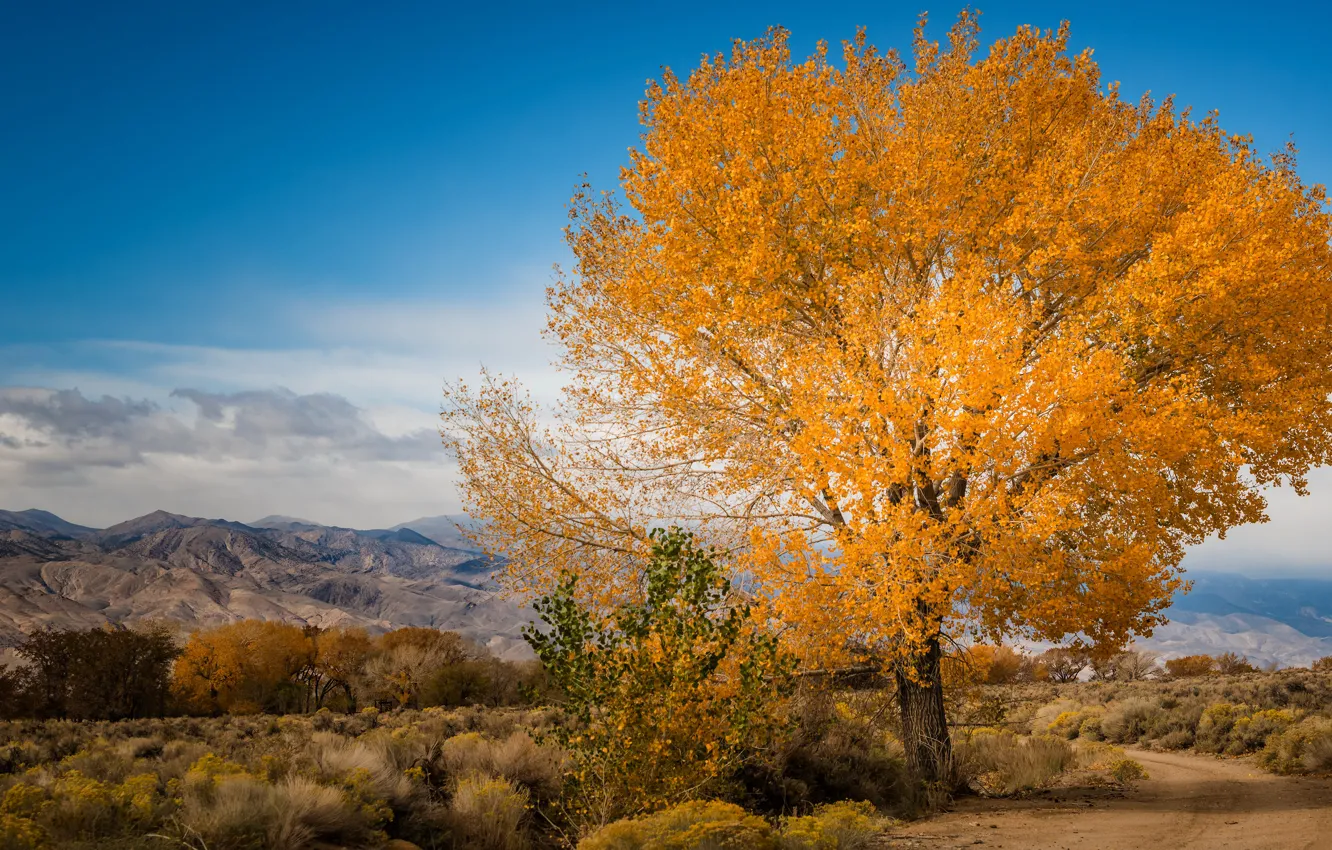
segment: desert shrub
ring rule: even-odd
[[[1288,711],[1277,709],[1265,709],[1236,719],[1228,736],[1228,742],[1225,750],[1228,754],[1237,755],[1253,752],[1263,748],[1269,736],[1282,731],[1294,723],[1296,718]]]
[[[1320,717],[1310,717],[1269,736],[1259,757],[1260,764],[1272,771],[1285,774],[1326,772],[1332,770],[1332,719]]]
[[[1194,734],[1186,730],[1180,729],[1169,732],[1157,739],[1155,743],[1158,748],[1164,750],[1182,750],[1190,748],[1194,742]]]
[[[265,847],[269,833],[276,828],[280,815],[275,787],[257,778],[242,774],[224,775],[215,781],[190,783],[183,790],[180,823],[189,835],[196,836],[210,850],[248,850]]]
[[[1128,699],[1111,703],[1106,709],[1100,723],[1100,729],[1105,739],[1117,743],[1134,743],[1146,733],[1153,718],[1161,710],[1157,704],[1143,699]]]
[[[1103,710],[1088,710],[1082,713],[1078,731],[1078,737],[1084,739],[1092,741],[1100,741],[1105,738],[1102,730]]]
[[[1111,776],[1118,782],[1127,785],[1143,779],[1148,778],[1148,774],[1141,764],[1132,758],[1119,758],[1109,764],[1108,769]]]
[[[1077,738],[1083,714],[1079,711],[1066,711],[1059,714],[1047,727],[1047,731],[1051,734],[1068,739]]]
[[[1063,716],[1077,714],[1082,707],[1076,702],[1069,699],[1060,699],[1054,702],[1043,705],[1036,709],[1030,722],[1029,731],[1034,734],[1040,734],[1054,731],[1050,728]]]
[[[1074,765],[1079,768],[1090,770],[1109,770],[1110,765],[1117,760],[1126,757],[1123,748],[1102,742],[1079,742],[1074,754]]]
[[[691,801],[646,816],[614,822],[598,830],[579,842],[577,850],[772,850],[775,845],[771,827],[761,818],[747,813],[738,805],[714,801]]]
[[[0,847],[4,850],[46,850],[50,845],[46,833],[30,819],[6,813],[0,813]]]
[[[1195,748],[1204,752],[1223,752],[1228,745],[1230,733],[1238,719],[1248,715],[1251,711],[1247,705],[1236,705],[1226,702],[1221,702],[1210,705],[1204,709],[1200,717],[1196,733]]]
[[[547,736],[569,755],[563,791],[567,815],[581,830],[710,792],[768,745],[784,722],[778,710],[780,695],[795,663],[752,616],[749,604],[735,597],[714,553],[696,547],[687,532],[654,530],[652,554],[645,566],[645,598],[620,605],[607,617],[578,601],[576,577],[566,577],[554,593],[534,603],[545,627],[524,632],[562,701],[571,723],[551,729]]]
[[[990,794],[1009,794],[1045,786],[1074,762],[1074,751],[1065,739],[1047,735],[1020,737],[1007,730],[979,729],[959,741],[957,747],[957,757],[974,775],[974,779]]]
[[[446,739],[440,746],[436,761],[442,769],[442,775],[458,777],[473,774],[503,778],[519,784],[539,797],[550,797],[559,791],[563,756],[553,748],[539,746],[530,735],[524,732],[515,732],[499,742],[474,731]]]
[[[275,816],[268,826],[266,835],[268,846],[281,850],[299,850],[313,845],[317,841],[353,846],[367,841],[372,835],[360,813],[351,807],[346,797],[339,789],[321,785],[302,777],[288,777],[275,784],[273,796]]]
[[[811,807],[846,799],[865,800],[882,809],[906,804],[904,797],[908,785],[902,744],[884,727],[882,709],[858,709],[819,688],[804,688],[789,702],[792,722],[765,757],[747,765],[738,774],[742,787],[740,798],[748,808],[773,813]]]
[[[1032,729],[1037,733],[1044,733],[1070,740],[1080,737],[1086,737],[1095,739],[1100,737],[1100,727],[1104,712],[1103,707],[1093,705],[1062,711],[1042,729]],[[1032,726],[1036,727],[1039,721],[1034,720]]]
[[[527,814],[528,792],[507,779],[478,776],[469,776],[457,782],[447,809],[447,821],[459,847],[480,850],[519,850],[527,844],[522,824]]]
[[[58,842],[91,841],[139,834],[159,823],[171,811],[171,802],[164,796],[156,775],[142,774],[129,777],[120,783],[103,782],[74,770],[57,773],[47,770],[35,770],[5,792],[0,808],[4,813],[28,820],[43,834]]]
[[[810,815],[785,818],[776,834],[776,845],[781,850],[861,850],[871,847],[888,822],[878,814],[873,805],[867,802],[839,802],[818,807]]]

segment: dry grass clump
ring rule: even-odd
[[[210,783],[194,782],[186,786],[179,815],[179,823],[187,836],[194,837],[210,850],[246,850],[268,846],[267,838],[278,817],[275,787],[249,775],[232,775]]]
[[[549,797],[558,791],[563,760],[561,754],[552,748],[539,746],[527,732],[517,731],[501,740],[490,739],[478,732],[465,733],[448,739],[441,743],[436,761],[441,770],[448,776],[461,777],[476,773],[503,778],[519,784],[538,796]]]
[[[528,814],[528,792],[507,779],[474,775],[465,777],[458,782],[448,805],[446,820],[454,835],[455,847],[479,850],[521,850],[529,844],[523,826]]]
[[[1105,740],[1115,743],[1135,743],[1144,737],[1156,716],[1162,710],[1158,703],[1146,699],[1136,698],[1115,701],[1106,707],[1100,725],[1100,731]]]
[[[1074,763],[1074,752],[1067,740],[1050,735],[1024,737],[1007,730],[981,728],[972,732],[955,743],[956,758],[963,768],[987,794],[1006,795],[1046,786]]]
[[[367,838],[372,834],[358,811],[349,807],[345,794],[338,789],[321,785],[302,777],[289,777],[276,784],[274,798],[277,814],[267,832],[269,847],[293,850],[312,846],[316,841],[347,841]]]

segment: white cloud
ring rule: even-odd
[[[1234,571],[1253,576],[1309,574],[1328,575],[1332,570],[1332,468],[1324,467],[1313,471],[1309,477],[1309,495],[1301,498],[1290,487],[1267,490],[1269,522],[1239,527],[1228,533],[1225,540],[1212,538],[1191,550],[1183,563],[1187,569]]]
[[[545,317],[539,299],[452,304],[432,301],[293,306],[278,310],[285,344],[251,349],[135,341],[82,341],[45,354],[30,347],[8,360],[0,381],[63,390],[0,388],[12,411],[0,410],[0,481],[4,481],[3,507],[42,507],[86,524],[107,525],[157,509],[246,520],[275,512],[352,526],[390,525],[418,516],[457,511],[452,468],[436,434],[444,381],[475,378],[482,366],[523,379],[541,399],[554,400],[561,381],[550,363],[556,351],[540,337]],[[79,431],[79,415],[91,418],[93,425]]]
[[[140,434],[86,438],[76,449],[34,445],[42,436],[30,421],[0,412],[0,481],[4,481],[4,507],[44,507],[83,522],[102,525],[156,509],[244,519],[277,512],[348,525],[394,524],[411,517],[457,510],[451,467],[434,436],[444,380],[475,378],[481,366],[518,378],[543,402],[556,400],[562,380],[551,364],[558,351],[541,337],[546,315],[534,291],[529,297],[467,302],[426,301],[297,305],[276,309],[285,344],[245,349],[124,341],[79,342],[60,359],[79,363],[75,368],[46,366],[33,348],[0,350],[0,362],[9,364],[0,379],[13,384],[81,389],[86,402],[106,393],[128,405],[155,404],[155,413],[139,422]],[[1186,568],[1242,571],[1252,575],[1306,573],[1332,568],[1332,468],[1311,475],[1309,498],[1298,498],[1287,488],[1270,492],[1269,523],[1235,529],[1224,541],[1210,540],[1188,553]],[[359,424],[340,439],[362,439],[362,456],[347,463],[347,446],[317,443],[316,435],[289,435],[261,450],[235,438],[235,419],[200,424],[194,402],[171,392],[186,386],[206,395],[250,393],[282,387],[299,396],[339,396]],[[417,437],[410,461],[373,453],[367,446],[404,446]]]

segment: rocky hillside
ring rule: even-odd
[[[389,529],[361,530],[325,526],[292,517],[272,516],[249,523],[202,519],[158,512],[101,530],[75,525],[43,510],[0,511],[0,648],[43,625],[80,626],[159,619],[178,621],[188,628],[254,617],[320,625],[355,624],[377,631],[411,624],[458,630],[511,657],[526,655],[519,628],[531,619],[531,612],[497,596],[491,578],[492,566],[458,530],[465,517],[424,517]],[[1305,665],[1332,652],[1332,580],[1255,579],[1233,574],[1189,572],[1195,586],[1169,609],[1170,623],[1137,645],[1166,657],[1234,651],[1259,664]]]
[[[523,655],[520,627],[530,620],[530,612],[496,595],[489,562],[473,549],[443,545],[407,527],[371,531],[329,527],[284,517],[270,517],[252,524],[181,516],[160,511],[101,530],[75,525],[43,511],[0,512],[0,644],[9,645],[41,626],[92,626],[107,622],[170,620],[192,629],[251,617],[321,625],[361,625],[375,632],[408,625],[454,629],[489,645],[500,656]]]

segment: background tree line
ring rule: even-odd
[[[133,628],[43,629],[26,638],[15,650],[20,663],[0,671],[0,715],[9,718],[121,719],[180,714],[308,713],[324,708],[349,712],[365,706],[414,708],[471,705],[501,706],[521,703],[541,689],[540,664],[507,662],[456,633],[412,626],[373,636],[361,628],[319,628],[251,619],[193,632],[182,644],[174,630],[163,624]]]
[[[1162,660],[1155,653],[1131,649],[1109,654],[1099,654],[1057,646],[1038,654],[1027,654],[1019,648],[1004,646],[975,645],[958,651],[947,659],[952,680],[975,684],[1005,684],[1027,682],[1067,683],[1080,680],[1132,682],[1153,679],[1175,679],[1213,675],[1233,675],[1259,672],[1259,668],[1243,656],[1231,651],[1216,655],[1197,654]],[[1332,655],[1315,661],[1311,666],[1314,670],[1332,669]]]

